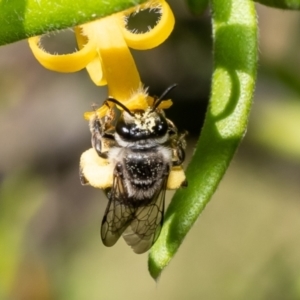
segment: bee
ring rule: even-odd
[[[167,93],[177,85],[172,85],[158,98],[154,98],[154,102],[145,109],[130,110],[124,103],[110,97],[104,103],[109,109],[105,117],[99,118],[96,114],[90,120],[91,142],[94,150],[101,159],[107,160],[112,169],[112,184],[104,189],[106,195],[109,201],[101,225],[101,237],[104,245],[109,247],[114,245],[121,235],[125,239],[126,243],[131,246],[135,253],[143,253],[150,249],[157,239],[160,233],[164,219],[165,193],[169,185],[168,180],[173,168],[180,167],[185,159],[185,150],[186,144],[185,140],[186,132],[180,134],[172,121],[166,118],[164,111],[159,107]],[[89,181],[81,165],[80,177],[82,184],[88,184]],[[120,115],[116,118],[114,110],[109,106],[110,102],[122,109]],[[185,177],[179,181],[179,186],[188,186]]]

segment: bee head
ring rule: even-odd
[[[167,89],[159,98],[155,99],[154,103],[145,110],[135,110],[131,111],[122,103],[116,99],[110,98],[107,100],[116,104],[121,107],[123,111],[115,126],[116,133],[124,140],[129,141],[136,141],[148,139],[156,139],[164,137],[167,134],[169,126],[167,121],[162,110],[158,109],[158,107],[167,93],[176,86],[176,83]]]
[[[163,114],[155,111],[152,111],[150,107],[144,111],[136,110],[138,111],[132,111],[131,114],[125,111],[123,113],[119,119],[116,125],[116,131],[122,139],[129,141],[136,141],[140,140],[160,138],[167,134],[168,128],[168,124],[166,119]]]

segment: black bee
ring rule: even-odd
[[[112,186],[104,190],[109,200],[102,222],[101,237],[105,246],[113,246],[121,235],[136,253],[143,253],[150,249],[159,236],[163,222],[164,212],[165,192],[167,188],[169,174],[174,166],[181,166],[185,157],[185,133],[179,134],[173,122],[166,118],[163,110],[159,106],[168,92],[177,85],[172,85],[158,98],[154,99],[153,104],[144,110],[129,110],[124,104],[113,98],[107,98],[105,105],[109,106],[110,101],[123,109],[116,121],[112,108],[104,118],[100,119],[96,115],[90,121],[90,128],[92,135],[92,145],[99,157],[107,159],[113,167],[113,179]],[[81,183],[89,183],[81,169]],[[186,186],[187,182],[183,180],[179,186]]]

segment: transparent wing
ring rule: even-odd
[[[105,212],[102,222],[101,229],[101,237],[104,245],[109,247],[114,245],[122,234],[126,228],[130,223],[134,217],[135,210],[132,206],[124,205],[124,198],[126,198],[126,194],[121,177],[114,175],[113,184],[112,188],[107,194],[109,201],[108,205]]]
[[[123,237],[128,245],[130,245],[135,253],[140,254],[145,252],[150,249],[157,239],[160,233],[163,222],[164,214],[165,193],[166,189],[167,179],[167,175],[163,180],[161,186],[155,194],[151,202],[144,206],[137,207],[135,210],[134,216],[131,222],[125,230],[123,234]]]

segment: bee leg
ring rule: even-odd
[[[179,136],[175,141],[174,145],[173,146],[173,155],[174,159],[173,162],[173,166],[178,166],[182,164],[184,162],[185,158],[185,150],[186,144],[185,137],[187,134],[187,132],[186,131],[179,135]]]
[[[182,144],[183,143],[177,142],[175,147],[173,149],[173,157],[174,159],[172,163],[173,166],[179,166],[184,162],[185,158],[185,150]]]
[[[114,141],[114,137],[112,134],[106,133],[100,136],[98,133],[93,133],[91,139],[92,146],[100,157],[105,159],[108,157],[109,145],[113,143]]]
[[[114,136],[113,134],[104,132],[100,121],[98,118],[94,118],[96,119],[92,120],[90,126],[92,134],[91,141],[92,146],[100,157],[106,159],[108,156],[108,151],[109,149],[108,144],[114,142]]]
[[[79,175],[80,181],[82,185],[88,185],[89,183],[89,182],[85,177],[83,174],[82,169],[79,170]]]
[[[173,166],[180,166],[183,162],[185,158],[185,153],[184,149],[180,146],[173,150],[175,150],[175,156],[177,159],[172,162]]]
[[[184,188],[188,187],[188,181],[186,179],[181,183],[180,187]]]
[[[121,163],[117,163],[115,168],[114,171],[114,176],[118,177],[123,178],[123,167]]]
[[[177,135],[178,131],[176,127],[172,121],[168,119],[166,119],[168,124],[168,132],[170,136],[174,136]]]
[[[173,145],[173,159],[172,166],[181,166],[185,159],[185,152],[186,144],[185,137],[187,134],[187,132],[185,131],[176,138]],[[188,182],[186,179],[181,183],[180,187],[182,187],[184,188],[188,186]]]
[[[92,138],[91,140],[92,146],[100,157],[105,158],[107,158],[107,152],[103,152],[102,149],[103,148],[102,144],[102,140],[100,139],[94,134],[93,136],[92,134]]]

